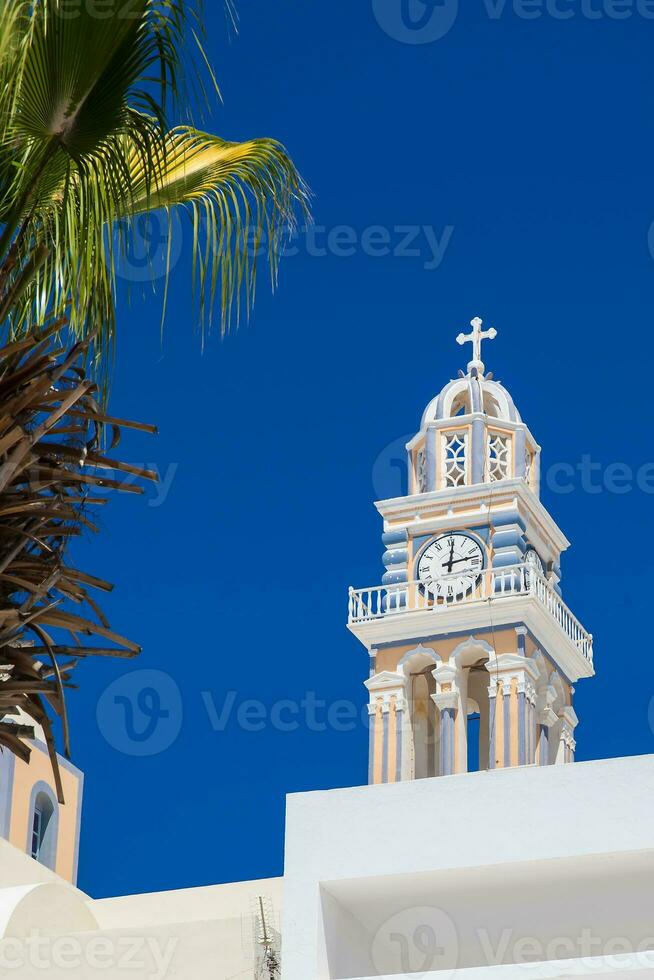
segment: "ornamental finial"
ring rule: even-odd
[[[484,339],[494,339],[497,335],[497,331],[494,327],[486,331],[481,330],[483,322],[481,318],[477,317],[470,322],[473,329],[471,334],[460,334],[456,337],[458,344],[462,345],[470,341],[473,345],[473,358],[467,365],[469,376],[475,369],[478,375],[483,376],[485,368],[484,364],[481,359],[481,344]]]

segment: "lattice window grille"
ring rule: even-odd
[[[425,493],[427,490],[427,458],[425,449],[421,449],[417,452],[416,459],[416,488],[419,493]]]
[[[446,488],[462,486],[466,485],[467,437],[466,433],[457,432],[445,437],[444,456],[444,484]]]
[[[490,482],[495,482],[506,479],[510,477],[511,455],[511,440],[509,436],[504,436],[499,434],[489,435],[489,478]]]

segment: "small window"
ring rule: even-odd
[[[56,853],[57,822],[55,805],[48,794],[41,789],[35,797],[32,810],[28,848],[31,857],[49,868],[54,869]]]
[[[43,841],[43,832],[44,816],[43,811],[39,806],[35,806],[33,818],[31,849],[31,857],[38,860]]]
[[[488,470],[489,482],[494,482],[510,478],[511,474],[511,437],[507,435],[502,435],[498,433],[490,433],[488,441]]]
[[[467,485],[467,472],[466,468],[467,454],[467,434],[463,432],[457,432],[446,436],[444,446],[443,484],[447,488]]]

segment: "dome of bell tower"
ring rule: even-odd
[[[458,335],[458,344],[473,343],[473,356],[467,366],[467,374],[460,370],[458,378],[449,381],[429,403],[423,414],[419,431],[407,445],[411,492],[415,494],[515,479],[522,479],[534,493],[538,494],[540,448],[531,435],[507,389],[486,372],[481,356],[482,341],[494,339],[497,335],[496,329],[482,330],[482,319],[476,318],[471,321],[472,333]]]
[[[448,382],[441,391],[428,405],[422,417],[421,427],[430,422],[441,421],[455,418],[460,415],[482,413],[497,420],[518,423],[523,421],[510,394],[503,385],[489,377],[468,375]]]

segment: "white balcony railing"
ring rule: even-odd
[[[442,576],[438,582],[440,595],[436,596],[420,582],[414,581],[360,589],[349,588],[349,624],[355,624],[413,612],[431,610],[436,614],[453,606],[487,602],[500,602],[507,597],[532,595],[545,608],[571,641],[591,664],[593,660],[593,639],[569,609],[551,584],[533,566],[521,565],[486,569],[477,576],[464,577],[464,584],[469,588],[462,590],[462,572]],[[453,586],[450,593],[448,582]]]

